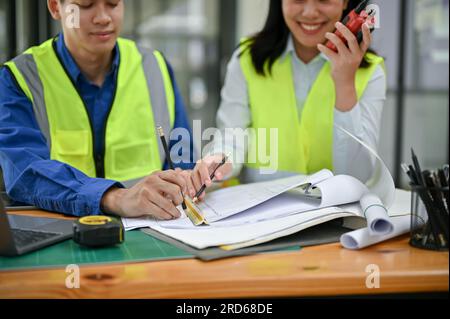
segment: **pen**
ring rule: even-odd
[[[168,164],[170,169],[173,170],[174,170],[173,162],[172,162],[171,158],[170,153],[167,142],[165,138],[164,132],[162,127],[158,127],[157,130],[159,134],[161,140]],[[187,208],[184,197],[183,191],[181,191],[182,196],[183,198],[182,207],[185,211]]]
[[[438,171],[438,175],[441,185],[441,187],[446,187],[450,186],[448,184],[448,179],[446,177],[445,173],[443,169],[439,169]]]
[[[415,179],[412,174],[412,172],[410,168],[409,168],[407,164],[403,163],[402,162],[401,166],[403,170],[408,176],[412,185],[415,184],[416,184]]]
[[[449,186],[449,165],[444,165],[443,168],[444,174],[446,181],[446,186]]]
[[[414,168],[410,165],[404,164],[405,163],[401,164],[401,166],[404,171],[408,176],[409,177],[411,186],[419,186],[419,185]],[[428,237],[428,233],[430,230],[430,221],[428,221],[425,226],[424,234],[425,234],[423,238],[422,239],[422,245],[425,246],[429,236]],[[418,191],[419,197],[423,199],[423,195],[419,189],[416,191]]]
[[[419,185],[425,187],[425,184],[423,179],[422,172],[418,159],[413,149],[411,149],[413,163],[415,170],[416,175]]]
[[[448,182],[445,175],[444,170],[440,169],[438,171],[438,179],[440,182],[441,189],[442,188],[447,188],[449,187]],[[450,204],[450,202],[448,190],[447,191],[443,190],[442,192],[445,199],[447,213],[449,212]]]
[[[446,242],[444,235],[440,232],[439,221],[439,217],[434,215],[435,208],[431,194],[430,194],[426,183],[417,157],[413,149],[411,149],[412,159],[414,167],[415,175],[419,187],[418,192],[419,196],[421,197],[426,209],[425,209],[427,213],[431,231],[437,245],[440,241],[441,246],[445,246]]]
[[[211,174],[210,177],[211,181],[213,179],[217,170],[226,163],[228,157],[224,155],[224,156],[221,162],[214,170]],[[193,199],[193,201],[195,204],[198,200],[198,199],[205,190],[207,186],[204,184],[203,184],[199,191],[196,193]]]
[[[433,177],[432,173],[429,171],[424,171],[424,178],[428,191],[429,195],[432,199],[433,213],[435,214],[437,223],[438,229],[439,238],[444,245],[449,239],[449,234],[448,227],[446,227],[446,223],[448,226],[448,215],[445,208],[443,204],[442,198],[440,198],[440,194],[437,188],[436,182]],[[442,240],[445,239],[445,242]]]
[[[413,185],[418,186],[419,184],[418,179],[417,179],[415,171],[412,165],[409,165],[409,170],[412,182]]]

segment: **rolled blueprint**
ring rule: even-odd
[[[365,195],[360,199],[360,204],[364,214],[367,220],[368,229],[370,236],[383,235],[388,235],[393,231],[394,227],[386,209],[381,201],[378,196],[370,193]]]
[[[340,239],[341,245],[345,248],[355,250],[364,248],[369,246],[375,244],[382,242],[409,232],[410,230],[411,215],[407,215],[403,216],[399,216],[391,217],[392,224],[394,229],[389,235],[381,235],[371,236],[368,228],[364,228],[342,235]]]

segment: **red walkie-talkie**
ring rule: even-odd
[[[346,26],[357,38],[359,44],[363,40],[362,25],[367,21],[374,25],[375,14],[375,10],[372,10],[366,13],[365,9],[369,1],[370,0],[364,0],[342,20],[342,24]],[[330,41],[326,42],[326,47],[336,52],[338,51],[335,45]],[[337,29],[334,33],[347,45],[347,40]],[[371,28],[371,32],[374,30]]]

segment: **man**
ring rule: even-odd
[[[173,219],[181,216],[175,206],[182,204],[182,192],[187,192],[189,175],[178,168],[190,168],[191,158],[180,164],[176,171],[161,171],[167,164],[156,130],[161,125],[167,133],[174,128],[189,128],[187,116],[170,67],[159,52],[139,48],[134,42],[119,38],[124,16],[124,0],[47,0],[48,8],[53,18],[61,21],[63,32],[57,37],[29,50],[0,68],[0,161],[8,194],[15,200],[28,203],[50,211],[56,211],[77,216],[107,213],[128,217],[152,215],[160,219]],[[79,12],[79,26],[70,24],[73,5]],[[192,142],[183,140],[176,143],[184,151],[192,152]],[[132,182],[140,180],[128,190],[120,182]]]

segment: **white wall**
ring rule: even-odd
[[[245,36],[253,34],[261,30],[264,25],[267,15],[269,4],[269,0],[241,0],[237,2],[238,21],[236,39],[240,39]]]

